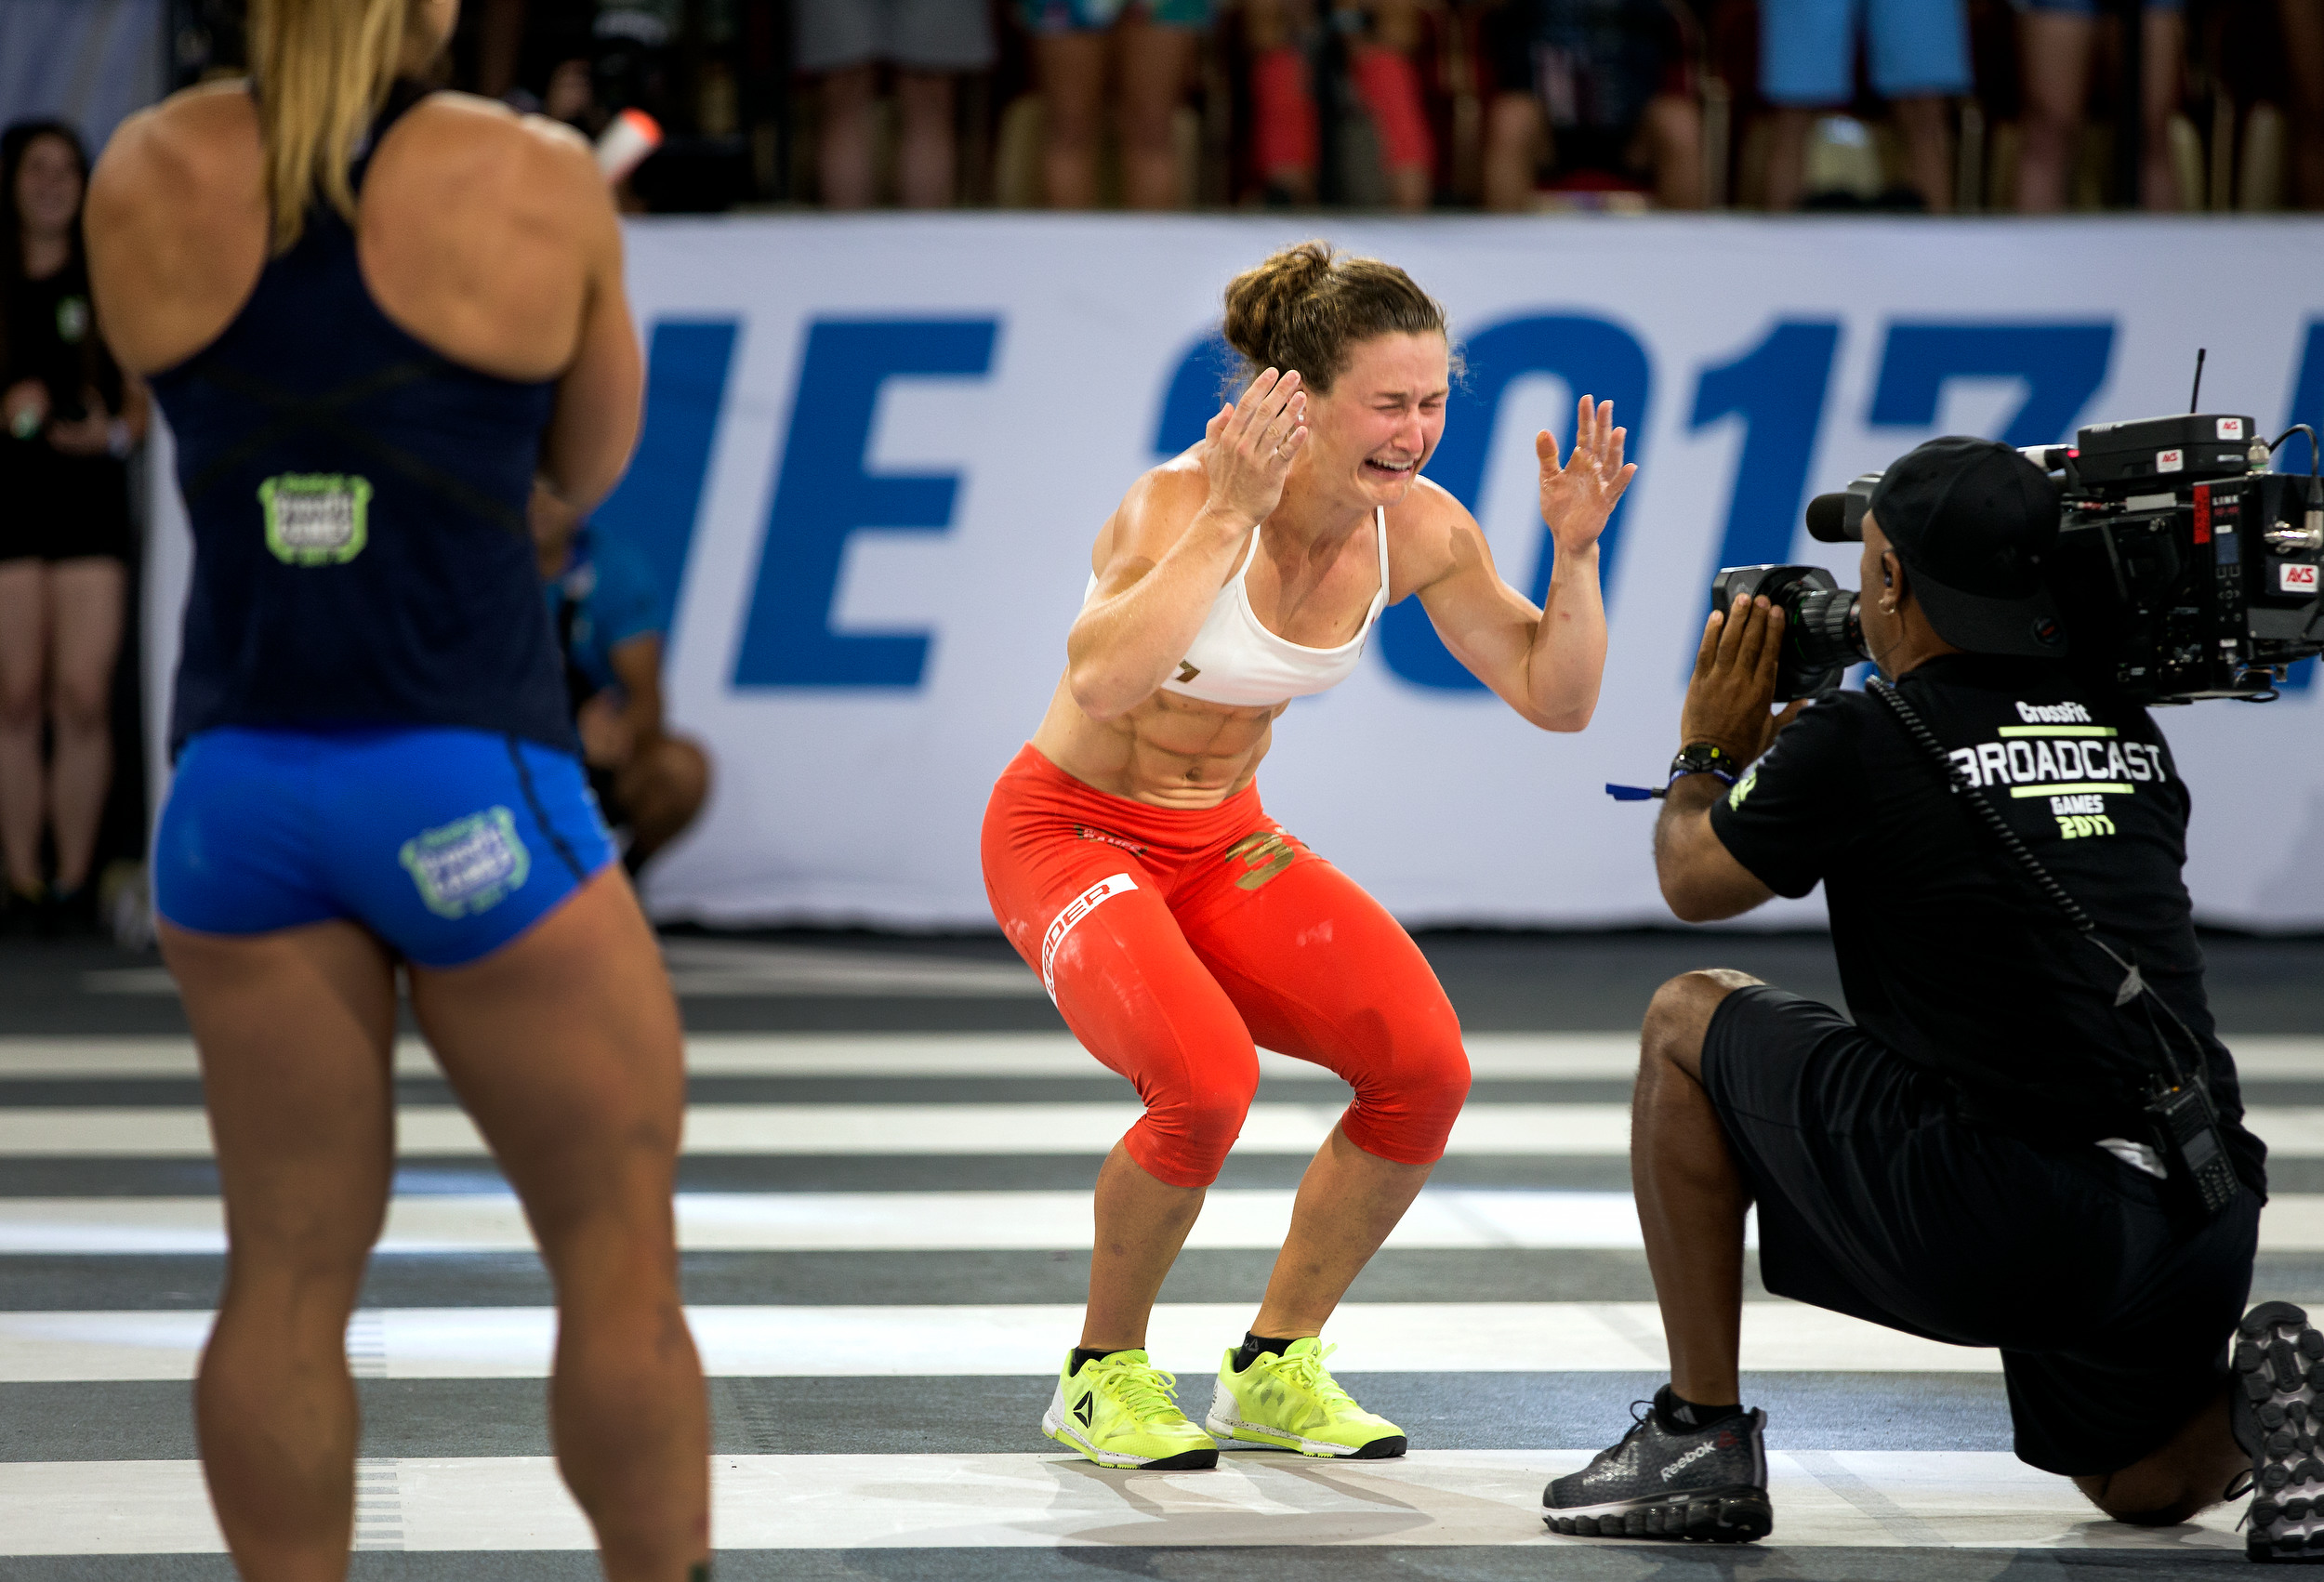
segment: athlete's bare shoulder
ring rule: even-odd
[[[1126,556],[1144,565],[1152,565],[1182,535],[1208,498],[1208,483],[1200,463],[1199,445],[1147,470],[1133,482],[1101,534],[1093,552],[1093,569],[1103,574],[1108,564]]]
[[[383,310],[414,335],[452,358],[506,377],[550,377],[571,363],[585,306],[597,289],[618,290],[620,237],[612,204],[588,146],[574,134],[469,95],[439,92],[408,112],[381,140],[363,187],[358,225],[365,279]]]
[[[268,231],[257,112],[244,83],[232,80],[191,87],[125,121],[112,136],[91,178],[85,220],[99,319],[117,358],[133,370],[150,372],[186,357],[211,337],[247,293],[264,264]]]
[[[1471,542],[1482,543],[1482,531],[1471,512],[1447,490],[1424,475],[1418,477],[1403,500],[1388,509],[1391,579],[1397,598],[1433,583],[1466,557]]]
[[[522,115],[495,101],[454,91],[432,94],[403,117],[382,142],[367,183],[367,199],[374,188],[383,206],[399,210],[408,202],[422,224],[429,215],[448,231],[474,218],[528,230],[546,227],[575,236],[609,222],[612,207],[589,146],[577,132],[544,117]]]

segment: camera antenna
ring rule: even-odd
[[[2207,349],[2199,348],[2196,363],[2193,385],[2191,392],[2189,413],[2193,414],[2199,410],[2199,391]]]

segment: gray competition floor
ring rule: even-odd
[[[1539,1486],[1613,1439],[1662,1374],[1660,1333],[1628,1191],[1625,1114],[1637,1020],[1656,982],[1692,965],[1735,965],[1800,991],[1837,997],[1827,942],[1816,937],[1436,934],[1422,940],[1469,1029],[1478,1082],[1445,1164],[1331,1326],[1341,1379],[1411,1434],[1411,1457],[1353,1466],[1235,1453],[1215,1472],[1124,1475],[1063,1455],[1037,1430],[1056,1364],[1075,1335],[1096,1163],[1136,1112],[1130,1091],[1076,1048],[1031,976],[995,940],[827,934],[666,941],[690,1028],[691,1103],[680,1210],[689,1303],[711,1378],[720,1578],[858,1577],[2034,1579],[2202,1575],[2242,1564],[2232,1509],[2184,1528],[2133,1533],[2096,1521],[2067,1486],[2016,1464],[1994,1361],[1750,1293],[1746,1396],[1770,1409],[1776,1534],[1744,1551],[1556,1538],[1538,1520]],[[231,1576],[199,1483],[187,1387],[219,1281],[221,1228],[191,1050],[168,980],[153,960],[91,946],[0,946],[0,1580],[143,1582]],[[549,1463],[542,1384],[551,1337],[550,1294],[514,1204],[416,1043],[399,1054],[403,1152],[395,1206],[349,1341],[365,1408],[356,1577],[522,1582],[594,1576],[585,1528]],[[2265,942],[2211,939],[2214,1009],[2243,1064],[2256,1127],[2276,1150],[2259,1290],[2324,1303],[2324,941]],[[1346,1098],[1328,1075],[1272,1056],[1248,1127],[1162,1298],[1152,1346],[1198,1416],[1219,1355],[1248,1322],[1301,1167]]]

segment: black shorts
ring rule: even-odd
[[[1758,1205],[1762,1277],[1769,1292],[1948,1343],[2000,1349],[2020,1459],[2054,1474],[2096,1475],[2121,1470],[2162,1444],[2222,1386],[2229,1335],[2245,1306],[2251,1277],[2261,1202],[2248,1188],[2209,1225],[2183,1234],[2165,1210],[2160,1183],[2091,1144],[2046,1148],[1960,1118],[1958,1091],[1947,1078],[1910,1064],[1825,1005],[1762,985],[1731,993],[1711,1016],[1702,1052],[1702,1079]]]
[[[132,557],[134,534],[129,512],[125,468],[112,457],[72,457],[20,452],[0,456],[0,561],[33,558],[50,562],[100,557],[127,560]],[[46,442],[15,441],[0,434],[0,444],[26,446]]]

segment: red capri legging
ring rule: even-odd
[[[1167,810],[1108,795],[1070,777],[1028,745],[997,781],[983,825],[983,865],[992,908],[1012,943],[1045,982],[1072,1031],[1101,1061],[1132,1081],[1147,1111],[1123,1140],[1133,1161],[1157,1180],[1186,1188],[1214,1181],[1239,1131],[1259,1079],[1255,1043],[1329,1068],[1356,1090],[1340,1126],[1351,1142],[1381,1158],[1417,1166],[1439,1159],[1471,1082],[1457,1017],[1428,963],[1402,927],[1355,883],[1265,816],[1254,785],[1208,811]]]

